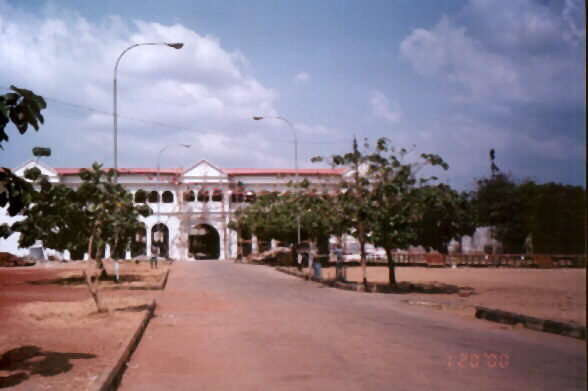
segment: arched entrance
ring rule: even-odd
[[[159,248],[158,256],[167,258],[169,254],[169,231],[166,225],[162,223],[158,223],[153,226],[151,232],[151,239],[152,247]],[[153,255],[153,249],[152,252]]]
[[[189,255],[197,259],[218,259],[220,256],[220,238],[216,229],[208,224],[197,224],[192,229],[189,236]]]

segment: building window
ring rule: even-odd
[[[216,201],[217,202],[222,201],[223,195],[222,191],[219,189],[215,189],[213,192],[212,197],[212,201]]]
[[[235,203],[239,203],[244,202],[244,193],[242,192],[233,192],[231,195],[231,202]]]
[[[147,201],[150,203],[155,203],[159,202],[159,193],[156,191],[152,191],[148,193],[148,196]]]
[[[209,198],[209,192],[205,190],[201,190],[198,192],[197,199],[200,202],[208,202]]]
[[[164,191],[162,194],[162,202],[165,203],[173,203],[174,199],[173,193],[170,191]]]
[[[146,201],[147,195],[145,191],[141,189],[140,189],[136,191],[134,197],[135,203],[145,203]]]
[[[187,202],[194,202],[195,200],[195,195],[193,191],[191,190],[184,192],[184,201]]]
[[[250,203],[255,202],[256,198],[256,194],[254,192],[250,191],[251,192],[247,192],[245,196],[245,202]]]

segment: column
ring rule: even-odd
[[[257,253],[259,252],[258,245],[257,237],[254,235],[252,235],[251,238],[251,243],[252,253]]]
[[[146,222],[146,254],[149,258],[151,255],[151,226],[150,224]]]

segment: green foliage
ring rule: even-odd
[[[39,177],[36,183],[40,190],[33,193],[32,203],[22,211],[25,219],[12,224],[12,230],[21,233],[18,244],[22,247],[28,247],[34,244],[36,240],[42,240],[45,247],[60,251],[69,250],[73,257],[79,257],[90,247],[88,242],[92,241],[91,255],[94,259],[106,243],[110,244],[113,253],[128,248],[132,237],[145,228],[139,221],[140,216],[146,217],[152,213],[150,208],[145,205],[134,206],[131,194],[118,184],[114,184],[112,180],[114,174],[112,170],[105,173],[101,165],[95,163],[91,170],[83,169],[79,175],[83,182],[79,188],[73,189],[60,184],[51,184],[46,177]]]
[[[420,153],[420,159],[405,162],[408,151],[402,148],[394,148],[386,138],[378,139],[376,151],[369,156],[369,175],[372,189],[370,201],[373,205],[370,216],[372,232],[369,239],[373,244],[382,247],[388,252],[395,248],[406,248],[411,245],[420,245],[440,251],[445,252],[449,241],[464,234],[473,232],[474,226],[473,221],[467,216],[469,203],[465,195],[461,195],[445,184],[431,185],[438,179],[434,176],[426,177],[418,174],[426,166],[433,167],[437,166],[445,170],[449,168],[447,163],[437,154]]]
[[[539,184],[529,181],[520,185],[518,189],[524,204],[523,212],[526,223],[526,231],[532,239],[532,249],[533,253],[564,254],[586,254],[586,190],[579,186],[573,186],[554,183]]]
[[[416,195],[419,199],[422,207],[422,218],[418,224],[418,233],[416,243],[425,247],[433,249],[443,253],[447,253],[447,245],[453,239],[459,240],[464,235],[472,235],[475,231],[477,219],[470,195],[464,192],[460,193],[445,184],[440,184],[433,186],[425,186],[419,189]]]
[[[46,102],[41,96],[35,95],[32,91],[11,86],[10,89],[14,91],[0,96],[0,149],[3,149],[2,142],[10,140],[5,131],[6,125],[11,121],[16,127],[20,134],[24,134],[28,129],[30,124],[35,130],[39,130],[39,124],[45,122],[40,110],[46,109]]]
[[[395,277],[391,249],[403,248],[424,242],[431,247],[438,249],[446,248],[447,242],[452,238],[472,229],[464,217],[467,203],[465,199],[445,185],[423,187],[436,180],[435,176],[425,177],[419,174],[424,166],[439,167],[447,171],[448,165],[439,155],[422,153],[419,159],[408,163],[404,161],[410,151],[392,146],[387,138],[379,138],[372,152],[361,153],[354,139],[352,152],[342,155],[335,155],[330,158],[330,163],[334,166],[343,166],[351,169],[351,175],[344,179],[340,185],[342,194],[340,198],[341,210],[347,217],[353,233],[360,243],[362,265],[364,269],[364,284],[367,284],[365,273],[365,243],[369,242],[385,249],[389,261],[390,283],[395,285]],[[440,209],[448,206],[452,207],[445,211]],[[365,146],[366,150],[370,149],[366,140]],[[314,161],[322,161],[320,157]]]
[[[586,190],[581,187],[553,183],[537,184],[531,180],[518,184],[508,175],[500,173],[494,162],[496,153],[492,149],[490,153],[491,167],[491,177],[478,180],[473,202],[479,225],[492,226],[494,238],[502,243],[504,252],[518,253],[522,252],[545,253],[581,254],[586,252]]]
[[[501,173],[493,175],[491,178],[485,178],[477,181],[477,190],[475,196],[474,203],[479,224],[485,226],[491,226],[493,231],[493,237],[502,244],[504,252],[510,252],[515,253],[524,252],[524,245],[525,239],[529,233],[527,229],[528,224],[526,216],[523,212],[524,208],[524,202],[518,185],[507,175]]]
[[[31,202],[33,189],[32,185],[28,182],[17,176],[8,168],[0,168],[0,207],[4,207],[8,205],[7,211],[10,216],[14,216],[20,212],[23,208]]]
[[[10,121],[15,125],[21,134],[25,134],[30,124],[38,131],[38,122],[43,123],[43,118],[40,112],[47,106],[44,99],[25,89],[21,89],[11,86],[12,92],[0,96],[0,149],[3,149],[2,142],[9,140],[8,136],[4,130]],[[10,216],[14,216],[22,210],[31,200],[32,186],[26,181],[13,174],[9,168],[0,167],[0,207],[4,207],[8,204],[8,212]],[[0,236],[6,237],[9,236],[9,231],[5,228]]]
[[[39,157],[46,157],[51,156],[51,150],[50,148],[38,147],[34,147],[32,150],[34,156]]]

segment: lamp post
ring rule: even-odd
[[[295,170],[295,181],[297,185],[299,178],[298,161],[298,149],[297,134],[296,130],[290,122],[286,119],[282,117],[274,117],[254,116],[252,119],[258,121],[264,119],[274,119],[283,121],[288,124],[291,129],[293,133],[294,141]],[[300,206],[298,200],[297,209],[296,221],[297,227],[297,244],[299,247],[301,241],[300,228]],[[298,192],[298,189],[295,190]]]
[[[117,142],[117,71],[119,63],[122,57],[126,52],[135,47],[140,46],[166,46],[171,47],[175,49],[180,49],[183,47],[183,43],[139,43],[130,46],[123,51],[119,56],[116,62],[114,70],[113,87],[113,110],[114,132],[113,142],[114,146],[114,182],[116,185],[118,175]]]

